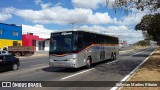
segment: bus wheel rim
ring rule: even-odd
[[[91,64],[90,60],[87,60],[87,65],[90,66]]]

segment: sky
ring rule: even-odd
[[[54,31],[58,31],[66,29],[78,28],[85,29],[101,33],[105,33],[111,35],[117,36],[122,40],[126,40],[131,44],[143,39],[143,36],[141,31],[135,31],[134,29],[135,25],[139,23],[144,15],[145,15],[149,12],[147,10],[141,11],[138,10],[133,8],[128,12],[133,12],[127,14],[123,11],[125,10],[120,10],[115,13],[115,11],[112,6],[115,0],[109,0],[109,3],[107,7],[105,1],[106,0],[1,0],[0,3],[0,22],[3,23],[22,25],[35,28],[43,28],[44,31],[42,33],[44,34],[45,32],[50,33],[46,30]],[[74,23],[73,25],[70,23]]]

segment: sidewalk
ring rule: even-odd
[[[143,65],[132,75],[134,76],[132,76],[127,80],[130,81],[160,81],[160,45],[156,50]],[[160,87],[123,87],[121,88],[119,89],[121,90],[160,90]]]

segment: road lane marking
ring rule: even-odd
[[[131,77],[132,77],[137,70],[148,60],[151,55],[155,52],[157,48],[144,60],[143,61],[142,63],[141,63],[133,70],[120,81],[119,83],[122,82],[126,81]],[[110,89],[111,90],[120,90],[122,87],[119,88],[118,86],[115,86]]]
[[[106,63],[109,64],[110,64],[119,60],[115,60],[111,62]]]
[[[127,58],[127,55],[126,57],[120,59],[127,59],[129,57],[131,56],[139,54],[143,52],[144,52],[146,51],[143,51],[139,52],[129,55],[128,56]],[[123,55],[123,54],[122,53],[122,55]]]
[[[140,51],[142,52],[135,53],[132,55],[136,55],[141,53],[145,51]]]
[[[71,77],[77,76],[77,75],[90,71],[95,69],[96,68],[93,68],[86,70],[72,75],[70,75],[66,77],[60,79],[63,80],[67,79]]]
[[[73,77],[86,72],[90,71],[95,69],[96,68],[93,68],[86,70],[72,75],[70,75],[66,77],[60,79],[63,80],[64,80],[68,78]],[[113,61],[106,64],[110,64],[119,60],[117,60]]]

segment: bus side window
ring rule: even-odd
[[[83,45],[84,43],[84,47],[86,47],[90,45],[91,45],[92,41],[92,37],[90,33],[84,33],[83,35],[84,41]]]
[[[96,37],[97,36],[93,34],[92,37],[92,44],[96,44],[97,42]]]
[[[83,41],[83,36],[82,32],[78,32],[78,37],[77,42],[78,40],[78,44],[77,47],[78,45],[78,49],[79,51],[82,47]]]
[[[82,37],[79,37],[78,40],[78,48],[82,48]]]

